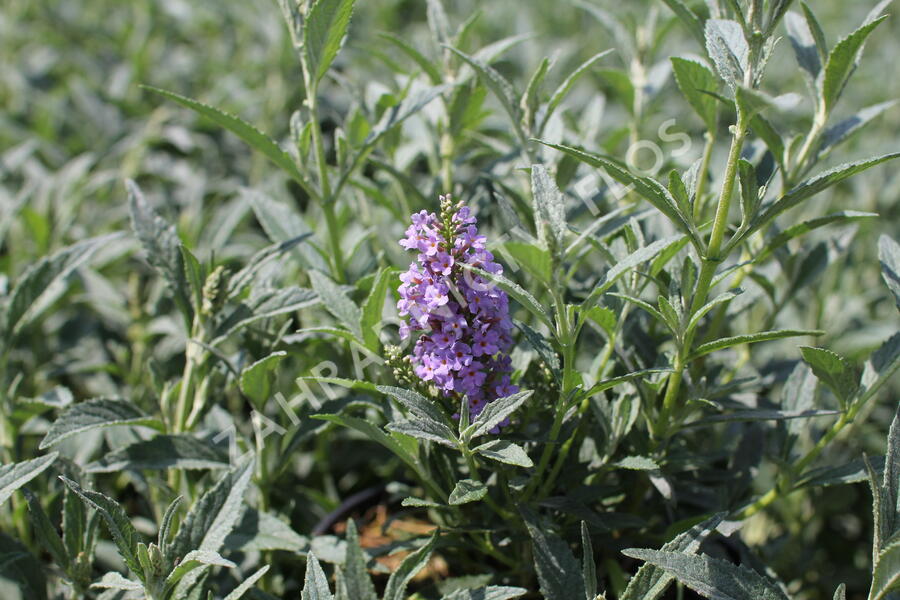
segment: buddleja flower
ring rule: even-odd
[[[441,197],[441,216],[422,211],[412,216],[412,223],[400,243],[404,248],[418,252],[417,259],[400,278],[398,310],[407,319],[399,332],[404,340],[414,332],[423,332],[415,343],[412,360],[415,373],[421,380],[438,388],[444,395],[463,394],[468,397],[471,417],[477,416],[490,401],[519,392],[519,388],[510,382],[511,364],[508,352],[512,344],[508,294],[461,265],[469,265],[494,274],[502,274],[502,268],[486,248],[486,238],[478,233],[475,218],[468,207],[452,201],[449,195]]]

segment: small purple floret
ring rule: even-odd
[[[418,252],[417,259],[400,278],[398,310],[407,319],[400,329],[401,338],[406,339],[416,331],[423,332],[413,347],[413,366],[417,376],[442,391],[444,395],[463,394],[469,398],[470,418],[476,417],[490,401],[517,393],[520,389],[510,381],[511,363],[508,353],[512,345],[512,324],[509,315],[507,294],[486,280],[461,266],[467,264],[496,275],[504,271],[486,248],[486,238],[478,233],[475,218],[467,206],[450,204],[449,197],[441,197],[442,205],[449,209],[441,212],[449,216],[449,223],[443,223],[436,214],[423,211],[412,215],[412,223],[399,245]]]

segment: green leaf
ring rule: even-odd
[[[833,416],[842,412],[835,410],[820,410],[788,411],[769,409],[749,409],[705,417],[687,423],[683,427],[691,427],[724,422],[747,422],[769,420],[779,421],[783,420],[804,419],[823,416]]]
[[[549,69],[551,62],[549,58],[545,57],[541,62],[533,74],[529,81],[525,91],[520,100],[520,107],[523,112],[523,121],[527,127],[531,127],[534,122],[539,105],[540,100],[539,95],[541,85]]]
[[[841,402],[842,406],[846,404],[856,391],[858,386],[858,375],[850,363],[843,357],[827,349],[811,347],[801,347],[801,353],[804,360],[812,369],[816,377],[830,388]]]
[[[890,592],[900,589],[900,538],[884,548],[879,554],[873,570],[872,584],[868,600],[881,600],[889,597]]]
[[[203,550],[217,553],[222,549],[224,540],[230,534],[241,515],[243,499],[253,474],[254,459],[244,459],[242,463],[236,466],[222,477],[215,485],[202,495],[185,517],[170,547],[170,553],[165,559],[171,563],[178,557],[183,557],[193,550]]]
[[[422,569],[427,565],[438,538],[438,533],[436,530],[427,543],[423,546],[405,558],[396,571],[392,573],[387,582],[383,596],[383,600],[404,600],[405,596],[406,588],[410,580]]]
[[[893,107],[897,103],[896,99],[874,105],[863,109],[828,128],[822,135],[817,157],[820,159],[826,155],[835,147],[848,138],[854,133],[876,118],[886,110]]]
[[[891,377],[900,367],[900,332],[897,332],[882,344],[865,363],[860,381],[860,389],[857,402],[863,403],[869,400]]]
[[[486,486],[482,482],[471,479],[464,479],[457,482],[450,494],[448,501],[450,505],[455,506],[479,501],[485,497],[488,491]]]
[[[733,91],[744,78],[744,73],[748,66],[750,50],[740,24],[734,21],[722,19],[708,19],[705,25],[705,36],[706,48],[720,76]]]
[[[527,593],[526,589],[504,586],[488,586],[484,588],[472,589],[459,589],[445,596],[440,600],[510,600],[518,598]]]
[[[882,499],[883,512],[880,520],[882,531],[881,537],[886,540],[892,538],[896,538],[900,528],[900,404],[898,404],[888,435],[881,495]]]
[[[692,360],[710,353],[719,350],[737,345],[762,342],[790,337],[821,336],[825,333],[820,330],[774,330],[742,335],[717,340],[698,346],[688,360]]]
[[[121,506],[114,500],[98,492],[83,489],[75,482],[60,475],[61,480],[87,504],[98,512],[105,523],[115,543],[121,557],[129,569],[144,583],[145,577],[137,555],[137,547],[142,540]]]
[[[308,548],[309,540],[295,532],[287,522],[272,514],[245,506],[238,521],[223,543],[223,548],[227,548],[231,552],[238,551],[242,552],[284,550],[295,553],[300,553]]]
[[[304,40],[304,48],[307,58],[307,64],[313,89],[308,93],[314,93],[318,83],[327,72],[344,42],[354,8],[355,0],[317,0],[310,10],[303,30]]]
[[[52,424],[40,444],[40,449],[45,449],[73,436],[93,429],[120,426],[139,426],[151,428],[160,431],[165,431],[165,426],[159,419],[146,415],[131,402],[123,399],[117,399],[97,398],[72,405],[62,412]]]
[[[54,452],[43,456],[17,463],[8,464],[0,466],[0,507],[4,504],[14,492],[36,477],[50,466],[58,458],[58,453]]]
[[[550,253],[545,249],[527,242],[507,241],[502,246],[502,253],[508,262],[512,263],[511,268],[515,265],[521,266],[541,283],[548,284],[552,277],[552,264]]]
[[[700,556],[675,552],[644,549],[625,549],[622,554],[652,564],[668,572],[686,586],[707,598],[718,600],[789,600],[779,586],[750,569],[704,555]]]
[[[270,565],[265,565],[247,578],[230,593],[226,596],[224,600],[240,600],[253,586],[260,579],[267,573],[270,568]]]
[[[638,371],[621,376],[606,379],[596,383],[583,393],[585,397],[589,397],[628,381],[639,378],[646,377],[650,375],[661,373],[670,372],[672,369],[664,368],[652,368]]]
[[[552,323],[547,313],[534,296],[516,283],[499,274],[489,273],[485,271],[466,264],[459,263],[463,268],[475,273],[489,282],[495,284],[501,289],[514,299],[524,308],[547,325],[552,328]]]
[[[650,177],[645,177],[632,173],[626,165],[610,157],[590,153],[577,148],[535,140],[540,143],[563,152],[591,166],[604,169],[613,179],[633,188],[636,192],[686,232],[692,235],[692,230],[687,217],[679,212],[674,199],[664,186]]]
[[[582,568],[582,576],[585,586],[585,596],[586,600],[596,600],[598,595],[596,566],[594,557],[594,553],[589,531],[586,523],[582,520],[581,525],[582,551],[583,551]]]
[[[277,351],[253,363],[242,370],[240,378],[240,387],[243,393],[249,397],[257,407],[269,399],[271,387],[270,376],[287,355],[285,351]]]
[[[682,234],[654,241],[630,254],[610,268],[601,283],[597,284],[583,303],[583,309],[592,307],[599,299],[605,293],[626,273],[632,269],[654,258],[672,245],[680,242],[684,238]]]
[[[601,58],[611,53],[613,49],[609,49],[598,53],[588,59],[571,72],[555,91],[551,96],[546,107],[543,120],[538,130],[542,132],[550,118],[571,88],[583,74],[585,74],[590,67]]]
[[[9,344],[26,327],[33,323],[57,300],[64,294],[68,287],[69,279],[73,272],[88,261],[97,250],[121,236],[115,234],[88,239],[61,249],[49,256],[42,258],[27,268],[13,287],[7,302],[4,318],[4,327],[0,327],[0,349]]]
[[[897,308],[900,310],[900,245],[887,235],[883,235],[879,238],[878,245],[878,251],[882,274],[883,279],[894,297]]]
[[[715,92],[718,86],[717,81],[713,73],[701,63],[691,60],[678,57],[670,57],[676,82],[683,95],[702,120],[709,131],[717,131],[717,102],[714,97],[704,92]]]
[[[580,566],[566,543],[559,537],[547,530],[539,521],[537,516],[529,508],[522,506],[520,510],[532,541],[533,558],[541,592],[546,600],[575,600],[586,596],[584,583],[582,579]]]
[[[784,18],[785,27],[798,64],[807,76],[807,80],[814,86],[821,69],[823,60],[819,51],[819,47],[808,20],[793,12],[788,12]]]
[[[474,452],[485,457],[502,463],[529,468],[533,466],[533,462],[522,447],[512,442],[505,440],[492,440],[473,449]]]
[[[363,339],[360,327],[362,312],[359,308],[334,281],[319,271],[311,270],[309,274],[312,286],[322,302],[325,308],[359,339]]]
[[[841,583],[835,591],[833,596],[833,600],[846,600],[846,584]]]
[[[702,19],[695,13],[681,0],[663,0],[668,7],[669,7],[688,29],[701,45],[705,45],[704,25]]]
[[[447,426],[431,420],[415,419],[393,421],[386,426],[387,430],[416,438],[435,442],[451,448],[458,448],[458,441],[452,430]]]
[[[154,470],[175,469],[192,470],[221,469],[229,467],[229,458],[227,452],[216,447],[208,441],[199,439],[189,434],[174,434],[172,435],[158,435],[148,440],[140,441],[114,451],[100,459],[85,466],[86,473],[108,473],[126,470]]]
[[[418,112],[443,93],[449,87],[445,85],[426,87],[413,84],[401,102],[385,111],[378,123],[374,126],[363,144],[366,148],[371,147],[388,132],[408,118]]]
[[[377,351],[381,345],[378,335],[381,329],[383,312],[388,289],[396,274],[392,269],[384,268],[378,272],[370,292],[363,304],[360,324],[366,346],[371,350]]]
[[[860,60],[865,40],[878,25],[888,17],[882,16],[865,24],[845,38],[841,39],[834,47],[829,55],[825,66],[822,84],[822,99],[826,113],[830,112],[840,96],[846,84]]]
[[[69,571],[70,559],[66,547],[56,528],[50,520],[37,497],[27,489],[22,489],[28,503],[29,513],[36,540],[41,547],[47,550],[57,565],[65,571]]]
[[[446,46],[450,50],[473,68],[483,83],[495,94],[512,121],[515,127],[519,127],[522,118],[521,109],[517,101],[518,95],[510,82],[492,67],[486,63],[455,48]]]
[[[661,568],[645,562],[629,582],[619,600],[655,600],[663,594],[673,580],[673,576]],[[698,551],[702,542],[723,520],[725,514],[718,514],[696,525],[677,536],[661,548],[665,551],[692,554]]]
[[[205,567],[212,567],[216,566],[228,568],[233,568],[237,566],[234,563],[225,559],[216,552],[200,550],[194,550],[184,556],[166,578],[165,583],[166,588],[171,590],[192,571]]]
[[[244,191],[244,196],[248,201],[257,219],[270,240],[285,247],[283,251],[291,250],[294,256],[306,266],[324,270],[328,268],[324,258],[308,244],[300,244],[296,243],[311,236],[313,232],[304,220],[300,214],[286,204],[272,199],[260,192],[253,190]]]
[[[752,227],[751,232],[757,230],[768,223],[778,215],[807,199],[855,174],[886,161],[900,157],[900,152],[884,155],[857,162],[843,164],[820,174],[800,184],[776,200],[766,205]]]
[[[850,210],[846,210],[801,222],[786,229],[767,241],[765,246],[753,261],[758,264],[766,260],[774,251],[787,243],[788,241],[815,229],[834,223],[850,222],[863,219],[879,217],[876,213],[862,212]]]
[[[378,600],[372,580],[368,573],[366,557],[359,544],[359,538],[355,522],[352,518],[347,520],[347,547],[343,571],[344,582],[349,598],[356,600]]]
[[[279,146],[276,142],[248,123],[237,117],[193,99],[161,89],[144,85],[143,88],[163,96],[194,111],[235,134],[252,148],[260,152],[284,171],[307,191],[315,196],[313,188],[298,169],[292,157]]]
[[[314,554],[311,551],[307,556],[307,565],[304,588],[301,593],[301,600],[335,600],[330,591],[327,578]]]
[[[543,165],[537,164],[531,167],[531,178],[534,216],[539,240],[556,256],[560,256],[565,250],[564,240],[567,229],[564,197]]]
[[[641,456],[630,456],[613,463],[613,465],[619,468],[633,470],[650,471],[657,470],[660,468],[658,463],[649,457]]]
[[[412,414],[421,419],[447,425],[447,418],[435,402],[428,399],[414,391],[390,386],[375,386],[378,391],[395,399]]]
[[[383,32],[378,34],[379,37],[393,44],[413,60],[423,71],[426,74],[433,85],[439,85],[442,81],[442,76],[438,66],[432,63],[432,61],[426,57],[405,40],[390,33]]]
[[[469,429],[465,433],[468,439],[474,439],[490,432],[514,412],[527,400],[533,395],[533,390],[523,390],[512,395],[496,399],[486,404],[484,408],[476,417]]]
[[[327,421],[356,430],[369,439],[378,443],[392,452],[416,472],[420,471],[417,459],[393,437],[387,434],[381,429],[368,421],[352,416],[332,414],[313,415],[313,418]]]

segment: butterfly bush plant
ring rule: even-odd
[[[889,166],[897,151],[841,163],[831,156],[871,147],[852,134],[891,113],[892,101],[851,110],[872,95],[850,83],[886,25],[889,2],[881,2],[849,33],[830,45],[814,4],[787,0],[642,0],[628,6],[589,1],[516,7],[521,21],[428,0],[385,7],[346,0],[278,0],[283,23],[243,37],[285,49],[267,80],[251,107],[271,136],[236,115],[183,95],[184,76],[155,74],[138,56],[118,70],[147,84],[134,92],[162,107],[124,139],[135,148],[111,166],[127,183],[87,159],[61,169],[59,179],[46,179],[40,140],[5,154],[0,246],[11,250],[0,283],[0,595],[12,599],[180,600],[300,598],[304,600],[573,600],[897,598],[900,593],[900,421],[895,374],[900,364],[900,249],[895,238],[897,184]],[[192,91],[241,109],[228,64],[213,91]],[[112,180],[117,185],[91,220],[72,206]],[[122,47],[143,48],[142,29],[128,26]],[[497,35],[525,22],[541,35]],[[176,38],[180,53],[198,53],[193,37]],[[140,1],[156,40],[155,8]],[[217,29],[214,48],[233,51]]]

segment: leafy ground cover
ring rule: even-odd
[[[714,598],[737,599],[895,598],[900,584],[900,345],[896,77],[897,27],[889,1],[873,5],[750,0],[535,3],[323,0],[268,3],[74,0],[61,5],[10,0],[0,11],[0,250],[0,598],[445,600]]]

